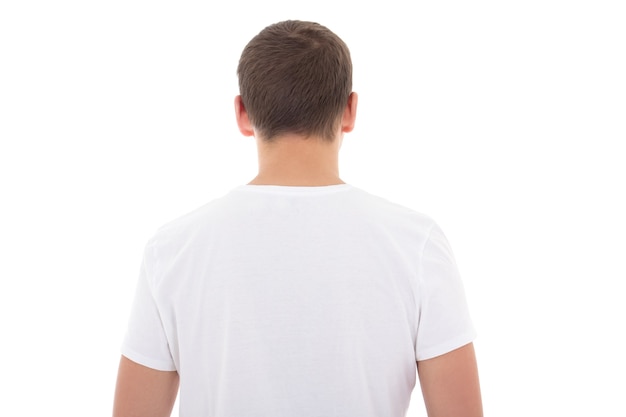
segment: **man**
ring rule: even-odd
[[[473,344],[474,332],[454,260],[443,233],[431,219],[344,183],[339,177],[338,154],[343,135],[354,128],[358,96],[351,91],[352,67],[348,48],[334,33],[319,24],[289,20],[266,27],[244,49],[238,67],[240,94],[235,101],[236,118],[241,134],[257,138],[259,173],[251,182],[162,227],[147,245],[128,331],[123,345],[114,405],[114,416],[169,416],[180,385],[180,415],[215,417],[306,417],[310,416],[385,417],[405,416],[418,373],[429,417],[483,416]]]

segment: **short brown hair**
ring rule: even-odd
[[[294,133],[307,137],[315,135],[330,141],[334,139],[352,88],[352,66],[349,49],[339,37],[327,28],[318,23],[290,20],[273,24],[265,28],[246,45],[240,58],[237,71],[241,98],[252,125],[263,139],[270,141],[283,134]]]

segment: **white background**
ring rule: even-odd
[[[5,1],[0,4],[0,323],[3,387],[0,415],[109,416],[119,353],[144,243],[160,225],[250,180],[256,173],[254,140],[240,136],[235,126],[232,101],[237,92],[236,63],[246,42],[266,25],[289,18],[318,21],[335,31],[351,48],[355,69],[354,89],[361,95],[357,129],[345,138],[341,162],[344,181],[433,216],[442,226],[455,250],[479,336],[476,342],[486,416],[626,415],[624,392],[626,237],[626,150],[626,17],[619,1],[524,1],[352,2],[234,2],[230,4],[194,1]],[[425,416],[418,387],[408,416]]]

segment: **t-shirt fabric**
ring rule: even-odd
[[[244,185],[159,229],[146,245],[128,329],[122,347],[122,354],[133,361],[156,370],[177,371],[180,377],[179,410],[180,417],[204,416],[209,417],[393,417],[406,415],[416,378],[416,361],[433,358],[472,342],[475,336],[462,283],[449,245],[439,226],[428,217],[347,184],[316,187]]]

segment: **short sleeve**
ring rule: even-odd
[[[440,228],[434,225],[424,246],[421,260],[419,282],[419,312],[415,354],[417,361],[428,359],[444,354],[463,346],[473,341],[476,335],[475,329],[471,320],[463,284],[451,249],[447,240]]]
[[[121,350],[122,355],[135,362],[147,367],[164,371],[172,371],[176,368],[170,352],[169,346],[157,305],[154,298],[149,279],[147,249],[142,264],[132,307],[126,335],[123,342]]]

